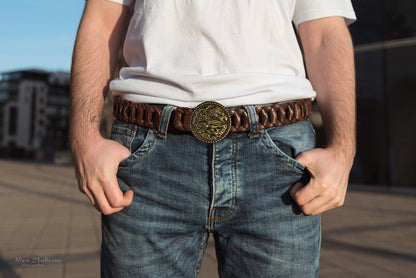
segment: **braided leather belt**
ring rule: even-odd
[[[168,131],[172,132],[193,133],[196,137],[202,141],[212,143],[220,140],[227,135],[228,132],[250,132],[250,126],[249,119],[246,108],[225,108],[220,104],[213,102],[206,102],[193,109],[189,108],[177,107],[172,113],[169,124]],[[255,108],[258,119],[258,126],[260,131],[268,128],[290,124],[302,121],[308,119],[312,112],[312,104],[310,99],[302,99],[294,101],[263,106]],[[154,105],[130,102],[119,97],[114,97],[114,116],[121,121],[153,129],[158,129],[162,113],[163,108]],[[206,135],[198,136],[198,130],[210,128],[209,125],[213,125],[214,133],[220,133],[220,135],[210,138],[210,134]]]

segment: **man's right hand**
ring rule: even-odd
[[[130,17],[130,11],[128,6],[109,1],[95,0],[89,0],[85,2],[85,7],[79,27],[73,53],[71,72],[71,102],[69,138],[75,162],[76,174],[80,191],[86,194],[93,205],[104,214],[110,214],[121,210],[132,203],[133,193],[130,189],[124,193],[120,190],[116,176],[119,163],[130,154],[129,150],[116,142],[102,138],[99,130],[104,100],[108,90],[109,83],[113,76],[118,60],[118,53],[126,26]]]
[[[116,176],[119,163],[130,155],[130,151],[125,147],[114,141],[102,138],[95,140],[93,145],[81,149],[85,150],[74,150],[76,175],[80,191],[88,196],[89,200],[96,209],[107,215],[120,211],[125,207],[131,204],[133,197],[133,191],[129,190],[123,193],[119,187]]]

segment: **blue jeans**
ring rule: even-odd
[[[167,125],[173,106],[165,106],[159,130],[153,130],[117,121],[113,124],[112,138],[132,151],[132,155],[119,163],[118,180],[122,192],[131,189],[135,192],[132,204],[120,212],[102,217],[102,236],[101,271],[102,277],[142,277],[177,278],[197,277],[209,234],[214,236],[220,277],[318,277],[320,246],[320,216],[305,216],[289,195],[290,188],[298,181],[308,182],[309,175],[305,167],[293,159],[300,153],[313,148],[315,143],[315,134],[308,120],[286,126],[271,128],[258,133],[257,117],[250,116],[251,133],[230,133],[225,139],[213,144],[202,143],[191,134],[167,133]],[[248,115],[253,115],[254,106],[247,106]]]

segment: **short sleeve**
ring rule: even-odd
[[[135,0],[106,0],[109,1],[121,4],[127,6],[129,6],[131,8],[134,3]]]
[[[296,4],[294,13],[293,17],[293,21],[297,27],[300,23],[316,19],[334,16],[341,16],[345,18],[348,25],[352,23],[356,20],[356,16],[352,5],[351,0],[296,0]]]

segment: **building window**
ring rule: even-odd
[[[17,108],[15,107],[10,107],[9,112],[9,128],[8,132],[10,136],[16,135],[17,131]]]

